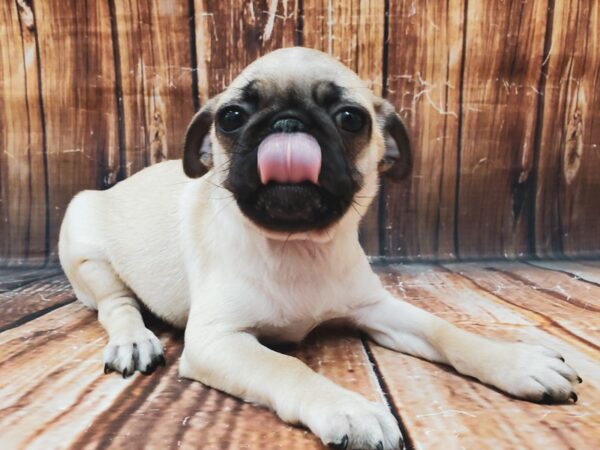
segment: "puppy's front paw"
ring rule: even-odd
[[[335,449],[394,450],[401,448],[403,444],[402,437],[399,427],[394,417],[385,405],[371,402],[356,394],[350,394],[337,399],[323,398],[314,400],[305,406],[309,417],[306,424],[325,444]]]
[[[121,373],[124,378],[130,376],[137,370],[147,375],[151,374],[160,365],[164,366],[166,362],[164,357],[162,345],[159,339],[149,330],[145,329],[134,332],[129,332],[121,336],[111,338],[107,346],[105,347],[103,356],[104,362],[104,372],[107,373],[114,371]]]
[[[568,365],[560,354],[543,346],[518,343],[516,344],[509,344],[501,350],[504,354],[499,360],[503,361],[504,367],[497,367],[496,380],[493,384],[516,397],[532,401],[546,403],[563,403],[570,400],[577,401],[576,388],[582,381],[576,372]]]

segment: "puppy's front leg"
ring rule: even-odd
[[[180,365],[181,376],[194,379],[248,401],[270,406],[286,422],[304,424],[327,445],[336,445],[340,448],[357,449],[397,449],[401,444],[401,435],[397,423],[386,407],[369,401],[357,394],[344,389],[322,376],[318,375],[296,358],[275,352],[260,344],[255,336],[245,332],[217,330],[206,327],[195,327],[191,320],[186,331],[185,346]]]
[[[162,345],[159,339],[145,326],[138,303],[130,289],[126,287],[108,261],[91,259],[82,262],[72,269],[70,279],[72,283],[88,294],[87,301],[97,307],[99,320],[108,333],[109,341],[104,350],[105,373],[115,370],[121,373],[124,378],[130,376],[137,370],[145,374],[151,374],[158,365],[165,365]]]
[[[376,301],[372,304],[355,311],[352,319],[371,336],[374,341],[388,348],[452,366],[460,373],[474,377],[483,382],[494,386],[517,397],[534,401],[551,402],[564,402],[570,399],[577,400],[575,388],[580,378],[558,353],[542,346],[495,341],[470,333],[410,304],[395,298],[382,287]]]

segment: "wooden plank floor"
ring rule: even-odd
[[[387,400],[404,427],[408,449],[600,449],[600,262],[535,262],[380,266],[376,268],[388,288],[404,299],[466,328],[488,336],[545,344],[559,350],[584,379],[577,404],[554,406],[532,404],[507,397],[445,367],[389,351],[364,340],[352,330],[317,330],[300,346],[286,350],[336,382],[381,403]],[[321,449],[319,441],[307,431],[281,423],[270,411],[243,402],[195,382],[178,378],[177,361],[182,348],[182,334],[150,318],[149,326],[159,335],[166,349],[168,364],[150,376],[135,375],[125,381],[115,374],[103,375],[101,357],[106,338],[93,313],[76,302],[68,283],[58,269],[0,270],[0,449],[142,449]]]

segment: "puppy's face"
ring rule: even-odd
[[[221,94],[207,104],[193,120],[188,130],[184,152],[184,169],[189,176],[199,177],[213,166],[222,174],[223,187],[231,191],[241,212],[258,227],[271,233],[285,234],[326,230],[353,210],[365,210],[366,198],[375,195],[377,171],[384,169],[398,179],[408,171],[410,164],[407,136],[401,122],[388,103],[374,96],[355,74],[337,61],[320,52],[301,48],[289,48],[271,53],[253,63]]]

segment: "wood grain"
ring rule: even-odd
[[[515,400],[443,367],[368,344],[377,372],[373,368],[360,340],[351,331],[324,329],[311,334],[304,343],[287,351],[334,381],[375,401],[382,401],[382,389],[393,402],[403,422],[411,448],[452,449],[466,448],[489,449],[506,448],[595,449],[600,421],[600,350],[594,343],[600,339],[599,285],[569,275],[573,263],[598,273],[598,267],[587,262],[572,262],[549,269],[521,263],[449,264],[444,266],[410,265],[376,268],[384,283],[394,294],[465,328],[490,337],[544,344],[559,350],[583,377],[578,404],[557,406],[538,405]],[[93,312],[73,302],[22,323],[17,327],[0,332],[0,442],[14,449],[146,448],[155,449],[322,448],[317,439],[306,430],[286,425],[267,410],[246,403],[195,382],[177,378],[177,360],[183,344],[182,334],[152,319],[146,322],[165,345],[168,364],[149,377],[137,374],[128,380],[101,372],[101,353],[107,339]],[[63,297],[73,298],[63,276],[55,276],[3,293],[0,302],[1,317],[24,317]],[[0,279],[4,279],[16,270],[1,272]]]
[[[514,1],[505,2],[502,8],[487,8],[483,2],[468,2],[466,21],[466,39],[461,97],[460,172],[458,186],[457,244],[460,258],[511,257],[523,256],[530,253],[533,189],[534,142],[540,80],[540,68],[542,63],[546,30],[547,2],[542,0],[528,2]]]
[[[580,261],[580,264],[593,268],[600,268],[600,260],[584,260]]]
[[[389,15],[390,24],[388,47],[388,97],[396,107],[408,127],[413,151],[413,172],[408,179],[399,184],[384,182],[385,219],[384,224],[384,255],[411,259],[455,259],[454,224],[456,188],[458,151],[461,77],[461,65],[463,58],[464,0],[452,0],[448,2],[415,2],[391,1]]]
[[[114,63],[108,2],[101,1],[85,2],[74,0],[49,0],[35,3],[36,28],[39,47],[41,79],[48,164],[48,188],[50,223],[49,237],[51,244],[50,251],[55,254],[60,223],[68,203],[76,193],[84,189],[105,188],[115,183],[119,168],[118,122]]]
[[[37,23],[29,1],[19,0],[4,3],[0,10],[0,266],[3,258],[7,264],[25,263],[39,265],[44,263],[47,243],[46,228],[47,223],[45,187],[46,183],[42,107],[39,91],[39,66],[35,28]]]
[[[36,317],[66,304],[74,301],[75,297],[67,280],[62,274],[46,277],[40,276],[41,280],[26,285],[7,292],[0,293],[0,309],[2,313],[0,316],[0,331],[16,327]]]
[[[216,0],[194,0],[196,45],[198,66],[198,87],[202,103],[220,92],[251,62],[263,54],[281,47],[293,46],[296,38],[297,18],[297,7],[293,2],[283,1],[254,0],[250,2],[224,2]]]
[[[552,34],[545,65],[546,79],[542,108],[540,140],[537,173],[535,238],[539,256],[600,256],[600,178],[598,174],[600,166],[600,4],[596,1],[574,1],[554,3]]]
[[[68,201],[81,189],[104,189],[155,161],[179,157],[181,137],[192,113],[203,103],[223,89],[247,64],[266,52],[291,45],[306,45],[334,54],[395,104],[408,126],[413,143],[414,169],[412,176],[398,185],[384,183],[383,192],[364,218],[359,238],[369,254],[412,260],[440,260],[528,257],[600,257],[600,177],[595,176],[600,168],[600,7],[598,2],[541,0],[523,2],[516,0],[492,3],[451,0],[447,2],[356,0],[255,0],[248,2],[225,2],[213,0],[99,0],[94,2],[11,0],[0,5],[0,266],[41,265],[55,257],[58,230]]]
[[[385,6],[383,2],[373,0],[361,1],[355,0],[349,1],[303,0],[303,45],[320,50],[334,56],[361,76],[378,96],[383,94],[383,67],[382,60],[384,56],[383,47],[385,29]],[[379,198],[376,198],[362,220],[360,234],[362,245],[369,254],[380,254]]]
[[[116,375],[103,375],[101,356],[106,337],[96,318],[96,314],[76,302],[55,310],[16,328],[0,333],[0,439],[4,445],[14,449],[81,448],[222,449],[254,448],[317,449],[323,447],[316,438],[305,430],[285,424],[267,409],[251,405],[195,382],[178,378],[177,361],[183,345],[182,335],[163,325],[149,325],[158,335],[166,349],[167,367],[147,377],[137,374],[126,380]],[[289,351],[318,372],[374,401],[384,401],[361,341],[354,333],[324,330],[314,333],[300,346]],[[50,279],[44,286],[14,292],[22,304],[41,306],[34,295],[55,296],[63,294],[64,280],[61,276],[59,282]],[[11,313],[11,306],[3,300],[0,304],[1,311]]]
[[[524,284],[505,279],[499,284],[495,273],[470,265],[454,272],[434,266],[397,266],[398,273],[386,275],[386,284],[399,297],[477,333],[496,338],[543,344],[560,351],[584,379],[577,404],[555,406],[539,405],[513,399],[473,380],[461,376],[443,366],[433,364],[372,345],[372,351],[387,388],[408,431],[413,448],[432,449],[442,448],[447,449],[473,448],[482,449],[512,448],[527,449],[549,448],[554,449],[594,449],[599,439],[598,428],[600,421],[600,351],[580,340],[571,338],[569,333],[545,318],[548,313],[554,315],[554,310],[545,310],[555,302],[553,296],[543,294]],[[573,323],[589,323],[589,332],[597,340],[600,336],[598,325],[600,313],[571,307],[567,314]],[[462,270],[469,268],[467,276]],[[537,300],[529,301],[536,294]]]
[[[113,28],[116,28],[116,43],[119,58],[117,62],[120,75],[123,115],[120,119],[123,128],[122,135],[125,154],[125,167],[124,176],[128,176],[151,164],[167,159],[180,159],[184,132],[195,111],[195,95],[193,83],[193,32],[190,28],[191,20],[188,0],[169,1],[165,0],[151,2],[134,0],[114,1]]]
[[[372,1],[345,1],[337,0],[333,1],[303,0],[304,17],[303,26],[303,42],[304,46],[317,49],[332,55],[359,74],[376,94],[381,95],[383,86],[383,67],[382,63],[385,19],[385,9],[382,2]]]
[[[599,285],[600,285],[600,264],[593,265],[589,263],[583,263],[572,261],[530,261],[529,264],[551,270],[569,274],[584,281]]]
[[[126,422],[122,430],[112,443],[117,447],[124,446],[133,439],[142,448],[143,443],[148,443],[155,448],[205,448],[209,449],[226,448],[260,448],[264,446],[271,448],[322,448],[317,439],[304,430],[289,426],[278,420],[272,412],[243,402],[188,380],[178,380],[175,372],[152,392],[152,402],[144,402],[136,412],[125,418]],[[309,366],[348,388],[360,392],[373,400],[381,400],[359,341],[355,338],[329,336],[321,334],[310,339],[292,354],[306,362]],[[151,434],[146,431],[159,421],[162,425]]]
[[[45,268],[12,268],[0,270],[0,293],[10,291],[19,288],[28,284],[45,278],[62,273],[61,268],[54,266],[50,266]]]
[[[445,266],[451,270],[472,281],[476,287],[491,291],[500,298],[521,311],[523,315],[553,328],[557,332],[565,333],[564,338],[574,342],[578,341],[600,351],[600,287],[580,282],[567,275],[559,272],[549,275],[547,271],[518,263],[497,263],[477,266],[473,264],[458,264]]]

